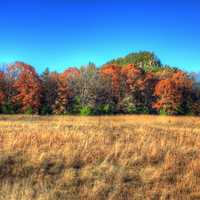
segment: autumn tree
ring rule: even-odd
[[[5,76],[3,72],[0,72],[0,105],[1,107],[4,103],[5,99],[5,93],[4,82],[5,84],[4,79],[5,81]]]
[[[110,95],[112,96],[115,103],[119,103],[118,102],[120,99],[121,93],[120,95],[121,91],[121,67],[115,64],[110,64],[103,66],[101,70],[101,74],[106,78],[111,80],[112,84],[111,88],[112,90]]]
[[[73,68],[69,68],[62,73],[50,72],[47,68],[42,75],[39,77],[33,67],[21,62],[17,62],[13,64],[0,66],[0,82],[0,105],[1,113],[26,113],[55,114],[75,113],[88,114],[147,113],[183,114],[191,114],[200,115],[200,88],[198,83],[187,74],[177,68],[166,65],[162,65],[160,61],[153,52],[143,52],[133,53],[121,58],[112,61],[98,68],[92,62],[86,66],[79,69]]]
[[[154,75],[152,73],[148,72],[141,77],[141,79],[138,84],[139,84],[139,88],[141,104],[141,112],[146,113],[155,113],[155,109],[153,109],[153,104],[155,100],[154,91],[155,91],[155,87],[158,81]]]
[[[80,112],[80,113],[84,115],[95,114],[109,113],[111,109],[111,102],[110,98],[111,90],[111,83],[110,79],[105,78],[96,67],[95,65],[90,63],[90,64],[85,67],[80,68],[80,74],[75,81],[76,94],[77,98],[76,106],[77,108],[76,110]]]
[[[20,106],[20,112],[36,113],[38,112],[40,107],[41,87],[40,79],[39,78],[33,67],[27,64],[21,62],[17,62],[9,66],[8,70],[9,78],[12,80],[13,84],[13,88],[16,92],[13,97],[12,101]]]
[[[158,98],[154,106],[158,111],[163,112],[167,114],[180,114],[186,112],[188,109],[188,104],[192,89],[192,81],[187,74],[181,71],[177,71],[179,72],[174,73],[172,77],[164,80],[160,80],[156,86],[155,89],[155,94]]]
[[[80,76],[77,78],[76,83],[77,94],[80,98],[80,106],[82,107],[87,106],[92,108],[95,104],[96,96],[96,94],[94,94],[95,86],[96,85],[97,73],[96,67],[93,65],[91,64],[85,67],[82,67],[80,70]]]
[[[3,113],[8,114],[12,114],[17,112],[17,107],[13,101],[14,97],[17,93],[16,89],[14,87],[14,80],[11,73],[9,71],[9,66],[11,66],[7,64],[3,64],[1,67],[1,91],[3,95],[3,102],[1,104],[1,109]]]
[[[131,65],[124,66],[121,70],[121,80],[122,88],[124,88],[123,97],[120,103],[120,107],[122,112],[129,113],[136,113],[140,112],[144,113],[152,111],[151,110],[151,106],[153,99],[153,93],[155,85],[155,79],[151,73],[147,73],[143,70],[141,68],[134,66],[136,65],[129,64]]]
[[[56,114],[63,114],[67,113],[70,108],[71,104],[71,101],[73,97],[73,89],[71,86],[71,82],[75,77],[79,75],[79,71],[75,68],[70,68],[66,70],[63,73],[59,74],[58,78],[58,82],[57,95],[54,106],[53,111]]]

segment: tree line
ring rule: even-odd
[[[78,68],[67,68],[63,73],[50,72],[47,68],[40,76],[31,65],[21,62],[16,62],[12,64],[5,65],[0,72],[0,112],[3,114],[18,114],[18,113],[47,115],[48,114],[75,114],[86,115],[131,114],[152,114],[175,115],[200,115],[200,88],[198,83],[188,74],[180,69],[162,65],[159,59],[153,53],[147,52],[141,52],[130,54],[126,57],[113,60],[98,68],[92,62],[86,66]]]

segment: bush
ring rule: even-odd
[[[88,116],[93,114],[93,111],[91,107],[89,106],[85,106],[81,107],[80,111],[80,115],[84,116]]]
[[[138,107],[136,113],[139,114],[149,114],[150,112],[149,108],[145,107]]]
[[[15,113],[15,109],[12,103],[8,102],[6,104],[5,102],[2,106],[1,110],[3,114],[14,114]]]
[[[96,116],[97,115],[101,115],[106,114],[107,115],[115,113],[115,106],[112,104],[101,104],[103,105],[99,105],[95,111]]]
[[[169,114],[163,109],[162,108],[159,112],[160,115],[165,116]]]
[[[49,106],[45,106],[45,104],[41,109],[40,114],[43,115],[47,115],[52,114],[52,110]]]
[[[137,108],[132,104],[131,104],[127,106],[127,112],[125,113],[130,114],[136,114],[137,112]]]
[[[33,110],[30,106],[25,112],[24,114],[30,115],[33,114]]]
[[[125,97],[122,101],[119,106],[120,106],[120,111],[121,111],[126,114],[135,114],[137,113],[137,109],[134,103],[133,102],[133,98],[131,97]]]
[[[81,106],[80,97],[78,96],[76,96],[71,103],[71,107],[70,105],[68,110],[70,114],[80,114]]]

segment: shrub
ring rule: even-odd
[[[169,114],[163,109],[162,108],[159,112],[160,115],[165,116]]]
[[[44,105],[41,109],[40,113],[41,115],[45,115],[52,114],[52,109],[48,106]]]
[[[15,109],[12,103],[8,102],[3,104],[1,109],[2,113],[7,114],[14,114],[15,113]]]
[[[82,107],[81,107],[80,111],[80,115],[84,116],[88,116],[93,114],[92,108],[89,106],[84,106]]]
[[[133,102],[133,98],[131,97],[125,97],[120,104],[120,109],[123,113],[128,114],[133,114],[137,113],[137,109],[134,103]]]
[[[79,114],[81,109],[81,105],[80,98],[81,97],[77,96],[73,99],[71,106],[69,108],[69,113],[75,114]]]
[[[25,112],[24,114],[30,115],[33,114],[33,110],[30,106]]]
[[[136,109],[136,113],[141,114],[149,114],[150,112],[149,108],[145,107],[139,107]]]
[[[95,112],[96,115],[103,114],[101,115],[106,114],[107,115],[115,113],[115,106],[111,104],[101,104],[103,105],[99,105],[95,111]]]

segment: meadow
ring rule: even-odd
[[[43,117],[37,116],[15,115],[11,116],[7,115],[0,115],[0,200],[85,200],[139,200],[150,199],[154,200],[181,199],[200,199],[200,118],[196,117],[137,116],[103,116],[91,117],[57,116]]]

